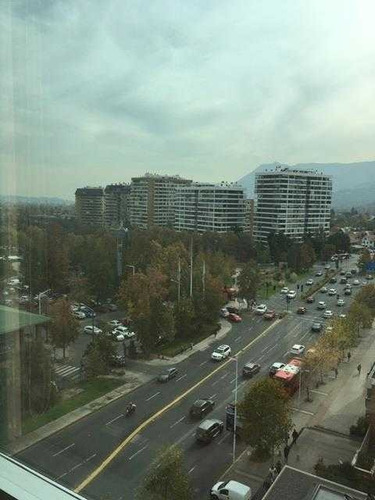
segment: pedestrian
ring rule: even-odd
[[[347,354],[347,359],[349,363],[351,358],[351,354],[349,351]]]
[[[275,466],[276,465],[272,465],[269,470],[271,482],[272,484],[276,478],[278,473],[277,474],[277,470]]]
[[[361,365],[360,363],[357,367],[358,374],[360,375],[361,371]]]
[[[338,375],[338,371],[337,367],[334,368],[335,377],[336,379]]]
[[[285,463],[288,463],[288,458],[290,450],[290,448],[287,444],[284,448],[284,453]]]
[[[278,474],[280,473],[282,469],[282,465],[280,461],[281,460],[278,460],[275,466],[277,473]]]
[[[292,435],[292,444],[295,444],[296,443],[299,436],[299,434],[296,429],[294,429]]]

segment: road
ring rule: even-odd
[[[132,499],[144,475],[145,471],[160,448],[167,443],[177,443],[185,450],[186,464],[194,486],[194,498],[204,498],[211,485],[218,479],[233,459],[232,451],[233,435],[225,430],[219,439],[204,447],[197,445],[194,438],[197,423],[189,421],[188,414],[191,405],[198,397],[210,397],[216,400],[215,410],[209,415],[225,421],[225,405],[233,400],[235,383],[235,364],[232,360],[217,364],[210,361],[210,355],[215,343],[209,351],[200,351],[178,365],[179,375],[164,385],[152,381],[139,388],[129,396],[117,401],[19,454],[20,458],[71,487],[76,487],[114,450],[140,425],[158,412],[164,412],[133,437],[108,466],[83,490],[83,494],[93,498]],[[232,354],[238,353],[239,369],[248,361],[260,362],[262,370],[254,379],[266,375],[271,364],[276,361],[286,361],[290,358],[289,351],[293,343],[302,343],[307,346],[316,340],[317,333],[311,333],[311,324],[314,318],[322,319],[322,312],[316,310],[316,303],[309,305],[307,314],[303,316],[296,315],[295,311],[301,302],[296,298],[290,305],[291,314],[282,320],[267,322],[261,317],[246,315],[242,323],[234,325],[224,341],[232,347]],[[343,308],[336,307],[336,298],[317,292],[317,300],[325,300],[327,307],[337,313],[346,310],[357,289],[353,287],[353,296],[345,298],[346,303]],[[269,306],[281,310],[285,305],[285,299],[277,294],[267,302]],[[130,417],[125,417],[124,408],[131,398],[138,406],[136,413]],[[240,398],[247,383],[240,378],[238,390]],[[332,285],[343,298],[343,285]],[[237,454],[243,450],[243,443],[238,443]],[[162,410],[173,401],[177,401],[168,409]],[[349,262],[344,266],[350,268],[353,264]]]

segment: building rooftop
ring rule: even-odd
[[[32,326],[45,323],[51,320],[49,317],[42,315],[30,313],[22,310],[11,308],[0,304],[0,334],[3,334],[18,330],[28,326]]]
[[[325,479],[320,477],[294,468],[289,466],[285,466],[277,478],[263,498],[263,500],[278,500],[282,499],[295,500],[367,500],[367,494],[340,484]]]

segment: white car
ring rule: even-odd
[[[7,283],[8,286],[15,286],[20,285],[20,280],[17,278],[11,278]]]
[[[75,319],[79,319],[81,320],[86,318],[86,314],[81,311],[76,310],[72,312],[73,317],[77,318]]]
[[[292,299],[296,298],[297,293],[295,292],[297,291],[291,290],[290,290],[287,295],[288,298]]]
[[[331,310],[327,310],[323,313],[323,317],[327,319],[330,318],[334,317],[333,316],[333,312]]]
[[[255,310],[256,314],[260,314],[260,315],[265,313],[266,311],[267,313],[267,306],[265,304],[261,304],[259,305],[255,308]]]
[[[125,340],[125,338],[123,334],[122,333],[118,333],[117,335],[116,330],[113,330],[112,335],[115,340],[120,342]]]
[[[306,285],[310,286],[313,285],[314,282],[313,279],[309,278],[311,279],[309,279],[306,281]]]
[[[359,286],[360,284],[359,280],[357,279],[356,278],[353,282],[354,287],[355,286]]]
[[[343,313],[339,315],[339,318],[344,319],[348,316],[347,315]]]
[[[84,333],[89,334],[95,333],[93,334],[98,335],[102,333],[102,330],[97,327],[88,325],[84,327]]]
[[[337,290],[333,288],[330,288],[328,292],[328,295],[333,296],[337,294]]]
[[[231,348],[227,345],[221,345],[214,350],[211,356],[211,359],[215,361],[220,361],[230,356],[231,352]]]
[[[297,355],[301,355],[303,354],[305,350],[305,346],[304,345],[296,344],[290,349],[290,354]]]
[[[119,335],[123,335],[124,338],[128,338],[129,339],[135,337],[135,333],[130,331],[125,327],[123,326],[119,326],[112,331],[112,333],[114,336]]]
[[[287,287],[283,287],[280,292],[282,294],[287,294],[289,292],[289,288]]]
[[[210,493],[210,498],[218,500],[226,500],[230,499],[237,500],[250,500],[252,497],[252,492],[250,487],[246,485],[233,480],[228,480],[226,481],[219,481],[211,488]]]
[[[337,302],[337,306],[338,306],[340,307],[345,305],[345,301],[342,299],[338,299]]]
[[[317,307],[317,309],[322,310],[324,310],[326,307],[326,303],[323,301],[319,301]]]
[[[123,326],[121,322],[118,320],[112,320],[108,322],[108,325],[114,328],[116,328],[122,326]]]

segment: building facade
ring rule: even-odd
[[[151,228],[155,226],[164,227],[173,227],[175,218],[176,189],[180,186],[191,184],[191,180],[184,179],[178,176],[173,176],[159,175],[146,173],[144,176],[132,178],[130,200],[129,206],[130,212],[130,221],[132,225],[145,229]]]
[[[253,235],[254,223],[254,199],[245,199],[244,202],[245,221],[244,228],[244,232],[249,233],[247,234]]]
[[[77,188],[75,195],[75,203],[76,217],[79,224],[85,225],[104,226],[104,211],[105,207],[104,198],[104,191],[102,187],[86,187],[82,188]]]
[[[126,228],[130,223],[130,216],[129,212],[130,194],[131,189],[130,184],[115,184],[107,185],[104,191],[104,224],[109,228],[118,228],[122,222]]]
[[[259,242],[266,242],[269,232],[282,232],[297,241],[301,241],[304,234],[309,233],[313,234],[322,228],[327,235],[329,232],[332,195],[332,180],[330,176],[313,171],[294,170],[280,167],[273,170],[256,174],[255,187],[255,201],[254,234],[255,240]]]
[[[244,229],[245,225],[245,209],[244,190],[241,186],[234,184],[226,184],[216,185],[199,183],[195,183],[188,186],[181,186],[177,189],[175,209],[176,214],[174,226],[177,231],[187,231],[204,232],[211,231],[223,233],[237,229]]]

